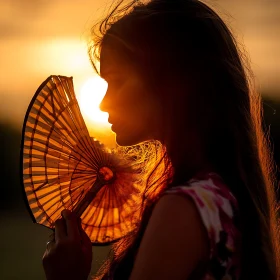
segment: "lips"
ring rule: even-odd
[[[124,128],[124,124],[119,122],[117,123],[114,121],[115,122],[111,122],[111,120],[108,122],[112,124],[111,129],[113,132],[122,132]]]
[[[109,115],[108,120],[108,121],[110,124],[114,124],[113,123],[112,117],[111,119]]]
[[[113,127],[114,123],[110,120],[108,120],[109,124],[111,124],[111,127]]]
[[[115,129],[114,131],[116,124],[115,126],[115,121],[113,121],[109,116],[108,121],[111,125],[111,130],[115,132]]]
[[[111,125],[111,130],[115,132],[118,131],[118,132],[122,131],[124,126],[124,122],[120,121],[122,120],[118,118],[111,118],[113,117],[109,115],[108,120],[108,121],[112,126]]]
[[[114,133],[115,131],[115,126],[113,125],[112,124],[111,129]]]
[[[120,121],[117,119],[115,119],[109,116],[108,121],[109,123],[113,125],[113,124],[117,124],[115,123]]]

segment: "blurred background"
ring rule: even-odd
[[[108,139],[112,142],[113,137],[105,115],[93,115],[89,93],[98,87],[97,98],[92,101],[93,106],[100,102],[105,91],[104,85],[99,86],[87,55],[86,43],[89,37],[89,31],[94,21],[103,15],[111,1],[97,0],[82,0],[78,1],[70,0],[0,0],[0,138],[1,189],[0,202],[0,279],[20,279],[39,280],[44,278],[41,259],[45,249],[45,244],[51,231],[32,222],[22,200],[22,187],[20,183],[19,158],[22,125],[25,113],[33,95],[39,86],[48,76],[54,74],[73,76],[75,89],[84,116],[88,125],[90,133],[105,143]],[[271,138],[274,145],[274,154],[276,162],[280,165],[280,5],[280,0],[207,0],[206,3],[215,8],[232,28],[240,43],[244,45],[251,59],[252,67],[256,77],[257,87],[264,98],[264,115],[266,124],[270,126]],[[92,273],[107,256],[108,248],[93,247],[94,256]]]

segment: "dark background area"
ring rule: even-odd
[[[21,133],[20,128],[28,105],[39,84],[51,74],[57,74],[74,77],[76,92],[79,96],[81,88],[93,74],[93,70],[88,59],[86,44],[92,24],[104,14],[112,0],[92,0],[74,1],[58,0],[54,1],[40,0],[0,0],[0,145],[1,187],[0,207],[0,280],[17,280],[21,279],[36,280],[45,279],[41,263],[41,259],[45,250],[45,245],[51,231],[44,227],[33,223],[24,204],[22,197],[23,192],[20,182],[19,166]],[[280,0],[201,0],[207,3],[217,11],[231,28],[240,45],[244,46],[249,55],[251,64],[258,86],[263,95],[272,99],[265,99],[265,122],[269,126],[274,146],[274,157],[280,167],[280,36]],[[108,247],[93,247],[93,274],[108,252]]]
[[[0,212],[0,253],[0,279],[24,279],[33,280],[44,279],[44,276],[41,261],[45,248],[45,244],[51,231],[43,226],[33,223],[30,217],[23,200],[23,190],[20,181],[21,176],[20,171],[20,152],[21,132],[8,123],[0,123],[1,171],[1,190],[0,203],[1,207]],[[271,137],[274,147],[274,155],[276,163],[280,166],[280,102],[265,99],[264,102],[264,115],[266,125],[270,127]],[[108,252],[109,247],[93,247],[93,253],[94,257],[92,269],[93,274],[106,257]],[[279,175],[278,171],[278,179],[280,179]]]
[[[1,179],[0,186],[1,190],[0,201],[0,280],[21,280],[25,279],[32,280],[38,280],[45,279],[41,260],[45,249],[45,245],[49,238],[49,236],[53,231],[41,225],[33,223],[30,216],[23,198],[24,192],[21,184],[20,161],[21,131],[15,128],[11,125],[7,123],[0,123],[0,148]],[[100,247],[93,246],[93,251],[92,274],[94,275],[98,268],[106,258],[109,252],[110,246]]]

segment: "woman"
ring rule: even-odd
[[[135,1],[122,7],[119,3],[110,15],[98,26],[102,36],[94,37],[95,45],[89,51],[93,65],[96,58],[100,58],[100,74],[108,83],[108,89],[100,108],[109,113],[109,119],[119,145],[131,145],[147,140],[159,140],[166,148],[174,170],[172,182],[145,211],[139,229],[118,244],[112,261],[107,263],[97,277],[104,279],[259,279],[274,280],[279,279],[279,233],[277,225],[273,165],[270,152],[262,128],[260,95],[255,92],[251,81],[249,68],[238,49],[232,33],[219,16],[208,6],[197,0],[155,0],[142,5]],[[43,261],[47,279],[86,279],[90,270],[91,254],[90,242],[72,213],[64,211],[65,219],[56,222],[56,240],[51,249],[46,251]]]

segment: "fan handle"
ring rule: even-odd
[[[104,184],[100,180],[96,180],[92,187],[86,194],[82,200],[78,203],[76,205],[73,209],[73,211],[77,217],[81,217],[81,216],[86,209],[94,198],[98,192]]]

